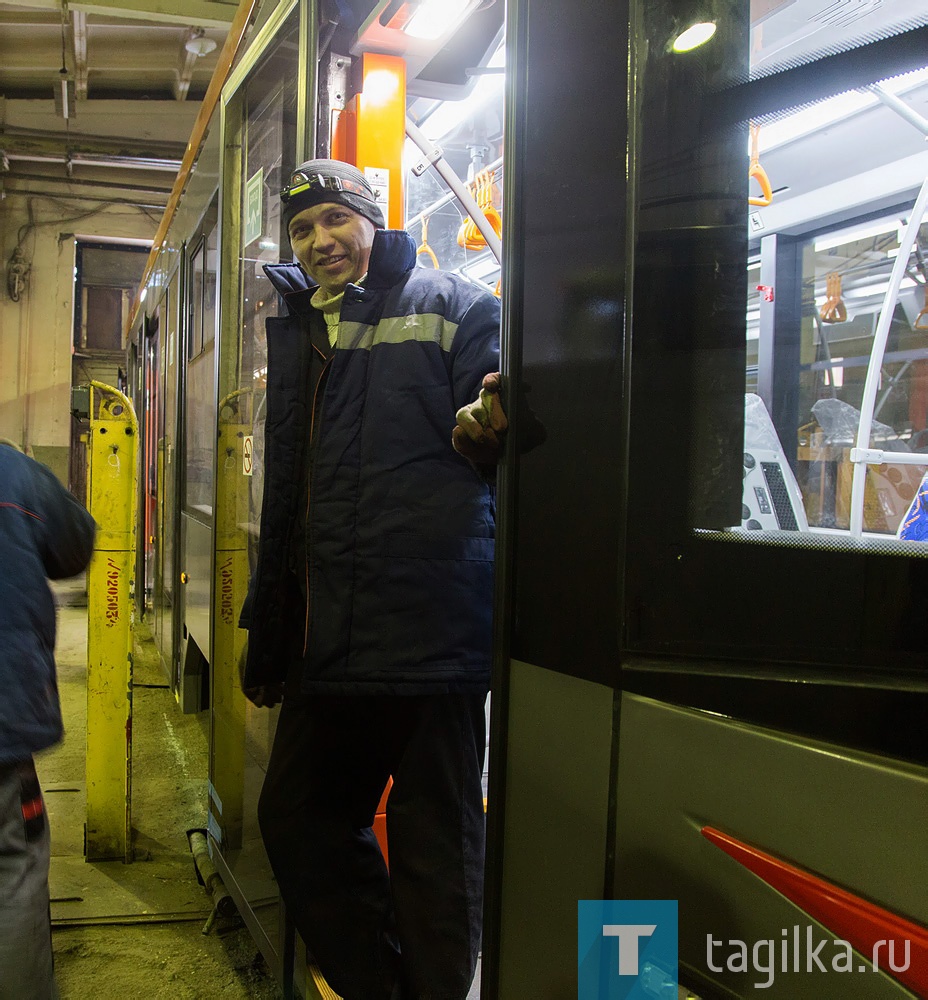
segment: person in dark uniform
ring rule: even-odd
[[[240,623],[250,631],[242,686],[255,705],[283,703],[258,811],[263,838],[285,905],[328,983],[346,1000],[464,1000],[474,977],[481,936],[484,840],[485,704],[490,678],[495,506],[490,470],[498,456],[507,421],[499,400],[499,300],[455,274],[416,267],[416,244],[405,231],[385,231],[383,214],[363,173],[341,161],[313,160],[294,170],[281,201],[296,262],[264,268],[286,306],[286,315],[268,321],[264,494],[258,560]],[[394,781],[387,805],[389,871],[372,830],[375,811],[389,777]]]
[[[0,681],[4,690],[0,702],[0,1000],[53,1000],[58,996],[54,981],[49,910],[49,830],[33,755],[61,740],[63,730],[54,659],[56,612],[47,578],[64,578],[81,573],[91,558],[96,527],[90,514],[69,494],[50,471],[5,442],[0,443]]]

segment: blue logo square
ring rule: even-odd
[[[578,904],[578,1000],[678,1000],[678,905],[676,900],[580,900]]]

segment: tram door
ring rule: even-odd
[[[161,355],[162,333],[161,327],[162,307],[159,303],[152,312],[143,328],[144,340],[143,351],[144,443],[143,497],[142,520],[144,562],[137,603],[143,615],[152,614],[156,575],[160,573],[158,553],[158,513],[160,489],[160,468],[159,451],[162,432]]]
[[[488,888],[483,971],[485,997],[570,997],[601,968],[618,964],[614,937],[578,967],[578,900],[676,900],[679,980],[703,998],[765,996],[779,1000],[897,999],[928,996],[924,954],[928,921],[928,756],[925,634],[928,548],[897,536],[927,462],[920,372],[928,351],[918,320],[926,300],[928,15],[922,3],[858,4],[729,0],[703,8],[665,1],[554,3],[510,5],[512,95],[506,151],[509,213],[527,223],[508,234],[505,294],[507,375],[520,383],[549,437],[531,453],[511,457],[501,485],[499,628],[490,759]],[[671,996],[670,973],[642,946],[641,996]],[[679,37],[696,20],[712,22],[695,48]],[[511,426],[516,441],[527,414],[517,399]]]
[[[183,480],[180,486],[180,551],[183,555],[183,565],[177,567],[178,599],[176,604],[178,699],[184,711],[199,711],[209,706],[208,665],[211,659],[210,634],[210,600],[212,588],[213,512],[214,461],[216,445],[215,346],[218,242],[215,203],[209,209],[199,232],[192,241],[187,276],[189,309],[184,341],[183,420],[184,461]]]
[[[163,361],[163,392],[162,433],[159,449],[159,462],[161,467],[160,488],[161,501],[158,508],[159,567],[153,599],[153,631],[163,659],[163,665],[175,692],[179,683],[175,636],[175,602],[177,586],[175,558],[177,552],[178,424],[178,400],[180,292],[182,276],[178,266],[169,280],[163,305],[164,324],[162,341]]]
[[[149,324],[146,354],[145,465],[145,501],[144,518],[145,542],[145,608],[150,615],[152,634],[162,657],[162,665],[174,689],[178,686],[174,658],[174,600],[175,594],[174,559],[177,546],[176,533],[177,447],[177,351],[180,272],[176,270],[166,286]]]
[[[264,401],[266,370],[265,318],[278,314],[278,297],[261,269],[264,263],[277,261],[290,250],[278,216],[282,171],[291,169],[298,150],[297,117],[303,103],[298,82],[306,71],[300,47],[300,7],[293,3],[278,6],[228,84],[222,98],[223,115],[219,247],[218,409],[216,439],[212,629],[209,829],[217,863],[256,942],[283,982],[292,954],[284,955],[284,930],[278,898],[257,825],[257,803],[271,747],[278,710],[257,709],[242,695],[239,674],[247,634],[236,626],[257,552],[263,484]]]

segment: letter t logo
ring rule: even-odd
[[[615,936],[619,938],[618,948],[619,954],[618,970],[620,975],[638,976],[639,972],[639,938],[651,936],[656,928],[656,924],[603,924],[602,929],[603,936]]]

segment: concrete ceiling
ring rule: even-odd
[[[4,194],[54,194],[97,199],[128,199],[157,206],[165,204],[237,5],[233,0],[102,0],[72,3],[62,0],[8,0],[0,5],[0,182]],[[186,47],[193,48],[212,49],[200,55]]]

